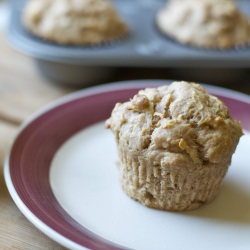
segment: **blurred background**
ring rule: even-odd
[[[126,20],[131,29],[131,33],[128,39],[114,45],[116,49],[111,49],[107,46],[103,48],[86,48],[82,50],[78,48],[80,55],[76,56],[74,48],[70,47],[70,49],[64,46],[59,50],[56,45],[45,42],[30,35],[25,29],[22,24],[22,12],[27,1],[23,0],[15,0],[7,1],[1,0],[0,11],[0,18],[1,36],[2,44],[0,49],[3,55],[4,46],[11,51],[13,69],[19,58],[32,61],[36,72],[46,81],[52,84],[59,84],[63,87],[69,87],[80,88],[95,84],[99,84],[111,81],[116,81],[134,79],[168,79],[194,81],[202,83],[217,85],[246,92],[250,90],[249,81],[250,71],[246,62],[241,63],[238,54],[243,56],[245,53],[244,49],[237,52],[205,51],[189,47],[170,41],[155,33],[155,27],[150,22],[154,22],[155,15],[157,9],[165,4],[166,0],[151,1],[153,0],[137,1],[138,8],[144,9],[150,13],[147,17],[150,26],[140,27],[135,26],[136,20]],[[128,1],[125,5],[121,0],[117,0],[118,11],[125,17],[137,18],[135,3],[133,7],[125,8],[130,5]],[[6,51],[5,60],[2,56],[1,64],[6,67],[6,60],[10,55]],[[148,28],[149,31],[139,31]],[[97,59],[100,52],[99,62]],[[246,53],[250,54],[246,48]],[[112,58],[116,56],[116,61]],[[127,51],[131,54],[126,55]]]

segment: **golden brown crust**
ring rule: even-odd
[[[177,40],[181,43],[193,45],[200,47],[211,48],[221,48],[223,49],[235,47],[241,45],[247,45],[250,41],[250,23],[248,19],[237,7],[234,1],[228,0],[170,0],[165,8],[160,10],[157,14],[156,20],[159,28],[163,33]]]
[[[111,128],[116,138],[120,160],[119,168],[120,170],[122,187],[129,196],[145,205],[156,208],[170,210],[183,210],[192,209],[210,201],[216,196],[224,176],[231,162],[231,157],[235,150],[242,132],[240,123],[231,119],[230,115],[226,106],[214,96],[208,94],[200,84],[182,82],[174,82],[169,86],[164,86],[154,89],[141,90],[131,101],[117,104],[113,110],[110,118],[107,122],[107,127]]]
[[[23,15],[23,21],[26,28],[33,34],[44,39],[61,44],[82,44],[84,45],[99,44],[113,41],[127,35],[128,31],[128,27],[121,19],[109,0],[33,0],[28,2]]]

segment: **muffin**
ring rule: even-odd
[[[23,14],[23,24],[29,32],[38,37],[60,44],[89,45],[106,43],[124,37],[128,32],[128,27],[121,19],[109,0],[31,0],[27,4]]]
[[[242,134],[241,124],[231,118],[227,107],[217,98],[208,94],[200,84],[183,82],[174,82],[170,85],[156,88],[147,88],[138,92],[130,101],[123,103],[117,103],[112,111],[111,116],[106,122],[106,127],[111,129],[115,136],[119,155],[119,167],[121,185],[126,194],[143,205],[157,209],[177,211],[194,209],[213,200],[217,195],[225,175],[231,162],[232,156]]]
[[[159,10],[156,17],[156,22],[159,29],[162,33],[174,39],[183,44],[186,44],[204,48],[212,48],[227,49],[249,44],[250,38],[250,23],[247,17],[239,10],[234,1],[230,0],[170,0],[167,4],[165,8]]]

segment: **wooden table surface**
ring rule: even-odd
[[[38,73],[33,63],[32,59],[14,50],[9,44],[4,32],[0,30],[0,249],[23,249],[28,250],[41,249],[65,249],[46,236],[34,227],[21,213],[12,200],[6,187],[3,175],[3,161],[6,151],[10,145],[21,123],[27,119],[30,115],[48,103],[78,89],[64,86],[56,84],[45,79]],[[185,74],[182,70],[177,74],[175,70],[157,69],[147,69],[139,68],[137,69],[129,68],[118,69],[118,71],[111,81],[131,79],[154,79],[172,79],[178,76],[184,79]],[[232,72],[228,72],[228,80],[223,83],[223,87],[234,89],[250,95],[250,77],[248,80],[248,70],[240,77],[235,73],[232,77]],[[185,79],[194,77],[190,75],[190,70]]]

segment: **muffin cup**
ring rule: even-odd
[[[29,37],[30,36],[33,39],[49,44],[63,47],[68,48],[66,47],[86,48],[90,49],[93,48],[97,48],[105,46],[112,46],[121,42],[129,36],[129,29],[123,33],[120,34],[109,39],[104,39],[97,42],[78,42],[74,41],[62,42],[55,40],[57,39],[52,39],[48,37],[43,35],[37,34],[31,30],[27,28],[25,28],[25,31]]]
[[[182,47],[186,47],[194,50],[203,51],[213,51],[217,52],[234,51],[244,50],[249,49],[250,45],[250,40],[244,43],[240,44],[236,44],[233,46],[225,47],[207,46],[200,46],[190,43],[185,43],[180,41],[172,35],[168,34],[161,29],[157,23],[156,18],[154,24],[154,25],[156,32],[157,33],[167,41],[165,42],[170,42],[174,44],[178,45]]]
[[[146,206],[157,209],[174,211],[191,210],[199,207],[210,202],[215,198],[219,191],[224,177],[228,169],[227,165],[222,166],[217,164],[213,164],[195,166],[191,169],[176,166],[169,164],[169,166],[152,166],[144,157],[140,156],[132,155],[127,151],[119,147],[119,151],[120,161],[119,165],[120,177],[120,181],[123,189],[128,196]]]

